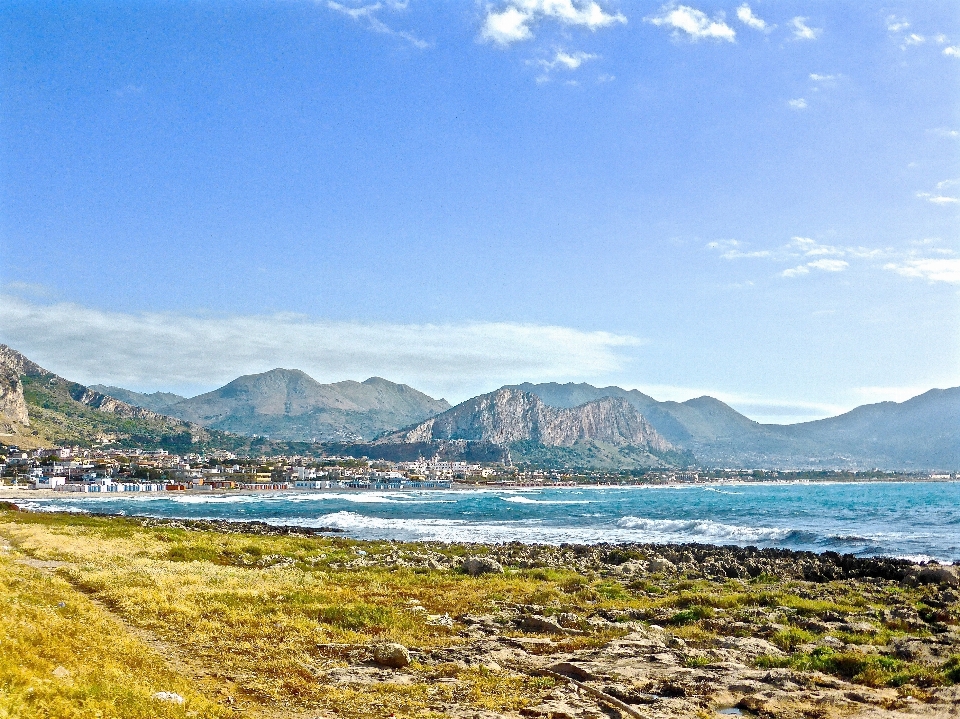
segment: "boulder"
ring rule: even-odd
[[[941,566],[933,565],[920,568],[912,576],[918,584],[944,584],[955,587],[960,586],[960,568],[953,566]]]
[[[402,645],[397,643],[383,643],[372,646],[372,655],[374,662],[380,665],[395,668],[401,668],[409,665],[411,661],[411,657],[408,649]]]
[[[523,630],[549,634],[566,634],[575,630],[568,630],[559,625],[554,619],[536,615],[525,615],[518,618],[517,625]]]
[[[504,567],[494,559],[489,557],[480,556],[478,557],[469,557],[464,560],[461,565],[461,569],[467,574],[471,576],[476,576],[484,574],[504,574]]]
[[[675,565],[667,559],[658,557],[651,559],[648,563],[648,570],[654,573],[671,571],[675,569]]]

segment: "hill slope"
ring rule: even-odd
[[[902,403],[887,402],[862,406],[837,417],[793,425],[764,425],[749,419],[722,402],[710,397],[702,397],[682,402],[659,402],[641,392],[614,387],[597,388],[587,384],[527,383],[513,387],[539,395],[546,403],[556,407],[569,407],[588,399],[619,397],[629,402],[671,443],[694,454],[698,461],[709,466],[740,467],[828,468],[921,470],[930,469],[960,470],[960,388],[931,391]]]
[[[90,385],[90,389],[112,397],[128,404],[144,408],[162,414],[169,414],[170,407],[178,402],[185,400],[183,396],[167,392],[141,393],[117,387],[97,384],[98,385]]]
[[[214,391],[167,405],[164,410],[167,414],[211,428],[246,435],[256,435],[291,441],[331,441],[346,442],[370,440],[381,434],[425,419],[449,408],[445,400],[436,400],[408,386],[373,377],[362,382],[346,381],[323,385],[299,370],[275,369],[265,373],[243,376]]]
[[[208,446],[226,438],[212,435],[204,428],[125,403],[80,384],[65,379],[43,368],[5,345],[0,345],[0,397],[3,403],[3,441],[27,448],[60,444],[75,444],[83,446],[160,447],[188,452],[195,447]]]

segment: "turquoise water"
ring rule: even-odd
[[[85,496],[75,495],[33,500],[25,491],[22,506],[38,509],[98,512],[184,518],[260,520],[276,524],[337,527],[356,538],[379,539],[544,543],[653,542],[692,542],[839,552],[868,556],[881,555],[960,562],[960,483],[873,483],[714,484],[667,487],[612,487],[497,490],[343,491],[240,493],[221,495],[178,494]]]

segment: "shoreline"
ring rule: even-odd
[[[960,562],[960,553],[947,525],[924,529],[910,512],[880,528],[871,518],[869,507],[910,506],[910,497],[955,497],[957,484],[939,491],[926,483],[877,483],[876,491],[842,488],[836,483],[766,483],[751,489],[752,482],[625,487],[544,487],[501,487],[458,485],[451,489],[403,490],[297,488],[286,490],[182,490],[167,492],[82,493],[0,487],[0,500],[34,511],[95,516],[117,516],[210,522],[228,532],[244,531],[243,526],[308,535],[336,534],[360,540],[505,546],[512,544],[536,546],[698,546],[748,548],[752,546],[803,553],[849,555],[859,559],[884,558],[908,561],[920,566],[931,561],[947,565]],[[866,507],[848,519],[828,518],[837,499]],[[809,500],[829,514],[815,522],[805,515]],[[539,508],[540,505],[583,504],[599,509]],[[918,534],[886,535],[896,525]],[[791,510],[768,509],[788,500]],[[712,492],[745,496],[715,498]]]
[[[17,511],[26,513],[129,520],[148,528],[164,527],[230,535],[326,537],[341,537],[355,543],[375,545],[385,543],[450,549],[458,546],[482,551],[507,563],[519,562],[527,568],[567,566],[554,555],[594,556],[598,553],[621,553],[625,559],[601,564],[629,565],[631,555],[638,555],[666,562],[665,567],[678,573],[711,580],[730,579],[752,579],[767,574],[818,582],[846,579],[872,578],[903,582],[927,568],[948,568],[960,580],[960,562],[916,561],[901,557],[881,555],[865,557],[828,550],[819,552],[778,547],[764,547],[694,542],[629,542],[565,543],[485,542],[426,540],[368,539],[349,537],[348,530],[338,527],[274,524],[259,520],[167,517],[142,514],[124,514],[105,512],[73,512],[36,510],[13,505]],[[626,565],[619,573],[629,575],[634,568]],[[0,508],[9,504],[0,498]]]

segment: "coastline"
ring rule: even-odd
[[[331,530],[359,539],[460,543],[499,544],[684,544],[776,548],[822,553],[829,551],[861,557],[883,556],[948,563],[960,560],[960,542],[955,529],[960,520],[960,483],[943,484],[890,482],[850,483],[761,483],[747,482],[645,486],[535,487],[457,485],[454,489],[407,490],[333,489],[295,489],[264,492],[242,490],[92,493],[0,488],[0,499],[39,510],[202,519],[228,522],[256,520],[270,525]]]

